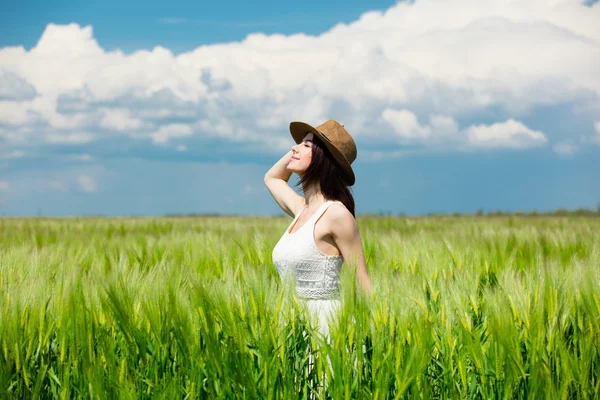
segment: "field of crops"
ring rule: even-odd
[[[420,218],[362,217],[358,219],[373,287],[373,295],[366,299],[356,293],[351,267],[343,271],[342,308],[328,342],[321,340],[300,302],[280,283],[271,261],[271,251],[291,219],[287,218],[200,217],[196,218],[110,219],[0,219],[0,397],[87,398],[365,398],[599,398],[600,390],[600,218],[537,217],[440,217]]]

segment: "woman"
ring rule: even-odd
[[[315,128],[303,122],[291,122],[290,131],[296,145],[267,172],[264,179],[265,185],[281,208],[294,219],[273,250],[273,262],[283,280],[291,272],[296,278],[296,289],[299,297],[304,298],[309,312],[318,319],[320,333],[328,335],[328,320],[339,307],[339,273],[343,263],[356,265],[357,280],[365,291],[369,294],[371,284],[367,269],[360,236],[355,218],[354,200],[348,186],[354,185],[355,177],[350,164],[355,160],[357,152],[354,141],[343,125],[332,119]],[[287,183],[292,173],[299,174],[304,196],[299,196]]]

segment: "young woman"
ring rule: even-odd
[[[339,274],[343,263],[356,265],[357,280],[366,293],[370,292],[370,279],[368,274],[360,236],[355,218],[355,206],[353,197],[348,187],[354,185],[355,177],[351,165],[357,154],[355,142],[341,123],[330,120],[316,127],[302,122],[291,122],[290,131],[296,145],[267,172],[264,178],[265,185],[281,208],[294,219],[273,250],[273,262],[283,280],[291,273],[295,277],[298,296],[305,299],[309,312],[317,318],[321,334],[328,335],[328,321],[339,307]],[[299,196],[287,183],[292,173],[299,174],[304,196]]]

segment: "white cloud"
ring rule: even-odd
[[[0,180],[0,191],[7,191],[9,190],[11,186],[9,182],[5,180]]]
[[[562,156],[572,156],[577,150],[577,146],[567,142],[558,142],[560,143],[556,143],[553,147],[553,151],[558,154]]]
[[[86,192],[91,193],[95,192],[99,189],[98,188],[96,181],[91,176],[82,174],[77,177],[77,183],[82,190]]]
[[[129,110],[125,109],[109,109],[104,111],[104,115],[100,122],[100,126],[107,129],[119,131],[136,130],[141,128],[144,126],[144,122],[137,118],[133,118]]]
[[[429,124],[421,124],[414,113],[406,109],[400,110],[385,109],[382,117],[392,128],[398,136],[401,142],[407,142],[418,143],[426,140],[432,145],[442,146],[455,149],[468,147],[479,148],[502,148],[523,149],[545,144],[547,139],[543,132],[530,129],[521,122],[510,119],[506,121],[487,125],[483,124],[470,126],[463,130],[459,129],[458,123],[451,117],[440,115],[430,115]],[[373,153],[370,157],[383,158],[382,154]]]
[[[173,138],[179,138],[189,136],[193,133],[192,129],[189,125],[181,124],[171,124],[169,125],[161,126],[157,131],[151,134],[152,140],[156,143],[162,144],[167,142]]]
[[[19,101],[32,99],[36,94],[35,88],[30,84],[12,72],[0,69],[0,100],[10,100]]]
[[[420,125],[415,114],[405,109],[399,110],[385,109],[382,114],[382,118],[388,123],[399,137],[409,139],[420,139],[427,138],[431,133],[431,129],[428,127]]]
[[[472,146],[522,148],[545,143],[545,136],[517,121],[534,107],[563,104],[575,100],[600,103],[600,29],[600,2],[588,7],[578,0],[546,1],[449,0],[419,0],[399,3],[382,12],[368,12],[350,24],[339,23],[319,36],[253,33],[240,42],[206,45],[176,56],[170,50],[160,46],[127,54],[119,50],[106,51],[96,42],[91,26],[49,24],[36,45],[30,51],[20,47],[0,48],[0,123],[16,129],[0,133],[0,138],[9,143],[86,143],[111,130],[113,137],[120,135],[141,138],[158,145],[192,136],[210,136],[232,141],[268,144],[269,151],[280,151],[292,143],[285,131],[290,120],[304,120],[315,125],[330,118],[341,120],[358,141],[392,133],[402,140],[427,146],[447,142]],[[501,110],[503,124],[476,125],[461,131],[457,122],[467,115],[470,120],[487,110]],[[165,23],[181,23],[181,19],[162,19]]]
[[[437,135],[452,135],[457,133],[459,129],[458,123],[451,117],[440,115],[434,115],[430,117],[430,122],[432,131]]]
[[[38,121],[38,114],[29,106],[30,102],[4,101],[0,100],[0,124],[5,124],[11,126],[20,126],[29,124],[32,125]]]
[[[83,144],[88,143],[94,140],[94,136],[92,134],[83,132],[79,132],[75,133],[66,133],[68,134],[60,133],[50,133],[45,136],[45,142],[52,144]]]
[[[467,128],[466,133],[468,143],[475,147],[490,148],[507,148],[522,149],[542,145],[546,143],[547,139],[543,133],[539,131],[531,130],[521,122],[510,119],[502,123],[497,123],[490,125],[475,125]]]

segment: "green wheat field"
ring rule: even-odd
[[[322,337],[289,286],[280,283],[270,252],[292,219],[261,217],[0,219],[0,398],[199,398],[252,399],[329,398],[334,399],[467,398],[599,399],[600,393],[600,217],[408,217],[365,216],[358,219],[373,288],[372,296],[365,298],[355,284],[351,265],[343,267],[342,309],[328,339]]]

